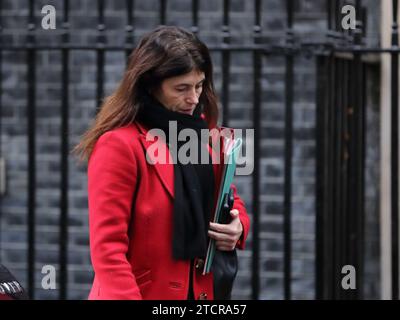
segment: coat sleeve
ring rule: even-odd
[[[245,247],[245,242],[247,238],[249,232],[250,226],[250,220],[246,209],[243,200],[238,196],[236,187],[233,183],[231,186],[233,188],[234,194],[234,202],[232,210],[233,209],[237,209],[239,212],[239,217],[243,227],[243,232],[241,237],[238,242],[237,241],[236,247],[243,250]]]
[[[99,299],[114,299],[125,300],[142,298],[129,262],[126,256],[129,244],[128,229],[131,217],[131,212],[134,190],[136,185],[137,169],[134,155],[132,150],[125,141],[114,132],[107,132],[99,138],[89,160],[88,167],[88,184],[90,251],[92,263],[99,286]]]

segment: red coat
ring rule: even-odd
[[[171,300],[187,298],[189,283],[190,261],[177,261],[172,258],[174,179],[173,164],[149,164],[146,160],[145,150],[154,142],[146,141],[146,129],[137,123],[126,126],[104,133],[98,140],[88,163],[88,186],[90,241],[90,253],[95,276],[88,299],[132,299]],[[199,269],[194,268],[193,288],[195,297],[213,299],[213,278],[212,273],[203,276]],[[234,187],[235,195],[234,208],[238,209],[243,227],[243,235],[236,246],[242,249],[249,230],[249,219],[242,201],[237,195]],[[221,165],[213,165],[215,176],[219,177]],[[201,259],[195,259],[194,265],[201,263]]]

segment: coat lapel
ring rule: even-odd
[[[164,164],[157,162],[152,153],[153,152],[148,152],[149,147],[155,142],[150,139],[146,139],[146,137],[148,130],[141,125],[137,122],[135,122],[140,132],[139,139],[146,153],[146,162],[148,156],[149,160],[148,164],[154,166],[156,173],[164,186],[172,198],[174,198],[174,166],[172,162],[168,162]],[[168,150],[167,146],[164,142],[160,141],[160,146],[159,146],[161,150],[167,150],[169,159],[173,159],[172,158]],[[153,137],[149,135],[149,138]]]

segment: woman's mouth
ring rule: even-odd
[[[184,109],[180,110],[181,113],[190,114],[192,114],[193,110],[193,108],[188,108],[190,109]]]

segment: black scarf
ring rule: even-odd
[[[190,163],[186,164],[181,164],[177,156],[179,149],[187,141],[178,141],[177,150],[169,149],[171,153],[176,152],[176,157],[177,161],[174,165],[174,211],[173,216],[174,220],[173,241],[172,245],[174,258],[184,260],[206,256],[208,234],[207,233],[214,199],[215,182],[211,158],[208,151],[207,145],[201,142],[201,129],[208,129],[207,123],[200,117],[200,105],[196,107],[193,115],[185,114],[172,111],[164,107],[163,105],[150,95],[144,95],[141,99],[140,107],[136,119],[150,129],[155,128],[161,129],[165,134],[168,143],[169,141],[169,121],[176,121],[178,138],[180,130],[187,128],[195,130],[198,138],[198,159],[197,164]],[[201,164],[201,152],[204,147],[210,159],[208,164]]]

